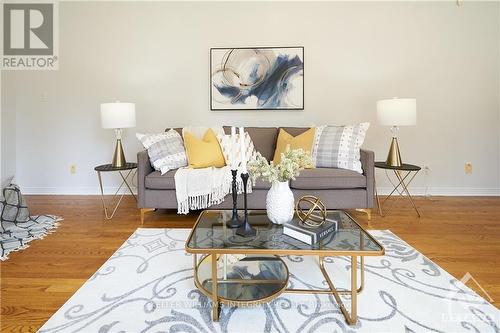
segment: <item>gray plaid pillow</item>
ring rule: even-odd
[[[183,140],[179,133],[172,129],[164,133],[154,134],[143,134],[137,133],[136,135],[146,149],[147,149],[151,164],[155,170],[160,171],[162,175],[171,170],[177,169],[181,167],[187,166],[187,157],[185,151]]]
[[[370,124],[368,123],[359,123],[361,124],[350,126],[326,126],[320,131],[316,131],[319,136],[316,150],[313,154],[316,158],[316,167],[321,168],[339,168],[352,170],[359,173],[363,173],[360,157],[360,148],[364,141],[365,136]]]

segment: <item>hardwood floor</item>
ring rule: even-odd
[[[41,240],[33,241],[27,250],[11,254],[9,260],[1,263],[1,316],[0,320],[2,332],[35,332],[112,254],[130,235],[138,227],[173,227],[190,228],[197,215],[179,216],[173,211],[161,211],[148,214],[144,226],[139,224],[139,213],[132,198],[126,198],[113,220],[104,222],[99,196],[29,196],[28,201],[32,214],[45,213],[63,216],[64,220],[56,232]],[[403,201],[396,202],[389,216],[381,217],[374,213],[370,224],[363,213],[351,212],[368,229],[389,229],[460,280],[468,271],[486,291],[493,300],[495,306],[500,307],[500,198],[453,198],[434,197],[430,198],[416,198],[422,214],[419,220],[411,207]],[[468,285],[484,297],[487,297],[475,284]]]

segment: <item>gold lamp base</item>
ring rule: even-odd
[[[403,165],[402,161],[399,148],[398,142],[396,137],[393,137],[391,143],[386,162],[387,165],[395,167],[399,167]]]
[[[114,153],[112,162],[112,166],[116,168],[120,168],[125,166],[127,162],[126,161],[121,141],[121,139],[117,139],[117,140]]]

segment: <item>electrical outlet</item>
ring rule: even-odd
[[[468,174],[472,174],[473,170],[472,163],[470,162],[466,162],[465,165],[465,173]]]
[[[423,173],[426,175],[429,175],[431,172],[430,167],[428,165],[424,165],[423,169]]]
[[[70,165],[70,173],[72,174],[76,174],[76,165],[74,164],[72,165]]]

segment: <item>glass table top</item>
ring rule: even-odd
[[[318,243],[311,245],[302,242],[283,234],[283,226],[274,224],[269,221],[265,210],[249,210],[249,222],[257,231],[257,235],[252,237],[243,237],[235,234],[236,229],[226,228],[226,222],[230,220],[233,213],[229,210],[207,210],[202,212],[190,235],[186,245],[186,251],[193,253],[263,253],[283,255],[288,254],[308,254],[309,250],[313,254],[321,254],[328,255],[333,254],[373,256],[384,254],[384,248],[349,215],[343,211],[327,211],[328,218],[338,221],[338,230]]]

